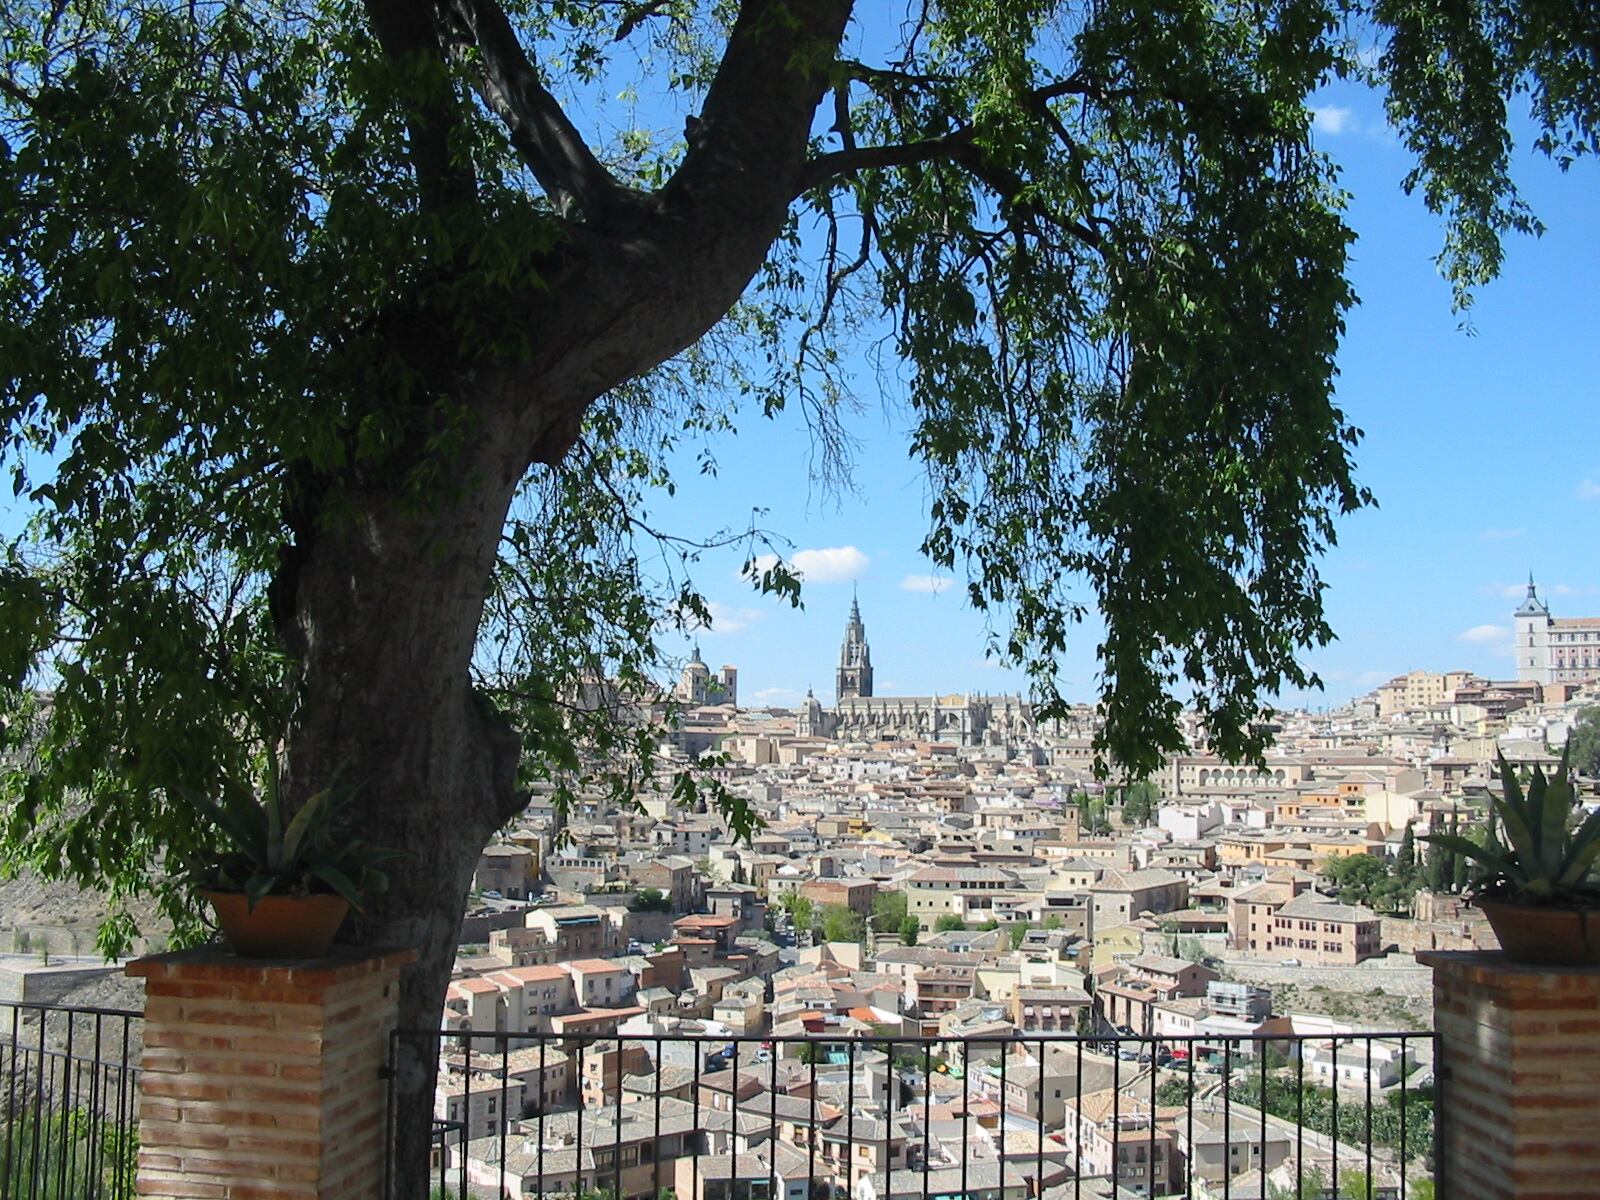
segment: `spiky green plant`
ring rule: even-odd
[[[267,894],[338,893],[360,912],[364,895],[388,888],[388,879],[380,865],[399,856],[399,852],[340,835],[336,818],[354,789],[338,785],[317,792],[286,820],[280,796],[279,773],[274,756],[269,753],[259,798],[252,787],[231,780],[222,790],[221,802],[194,793],[184,797],[218,830],[220,848],[191,865],[189,877],[199,887],[244,893],[252,910]]]
[[[1526,792],[1503,754],[1498,757],[1503,795],[1490,797],[1493,817],[1485,845],[1455,834],[1432,834],[1419,839],[1472,860],[1479,866],[1472,879],[1474,895],[1534,906],[1600,908],[1600,878],[1595,877],[1600,855],[1600,810],[1587,815],[1577,803],[1565,753],[1553,779],[1536,767]]]

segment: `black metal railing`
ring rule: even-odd
[[[402,1062],[437,1070],[428,1188],[437,1197],[577,1197],[583,1200],[707,1200],[1026,1200],[1083,1200],[1126,1195],[1311,1200],[1413,1200],[1433,1178],[1435,1034],[1423,1032],[1310,1034],[1090,1036],[1026,1032],[1010,1036],[924,1037],[886,1030],[848,1034],[823,1030],[802,1037],[558,1034],[481,1031],[398,1031],[390,1036],[391,1080]],[[391,1104],[390,1137],[410,1141]],[[392,1171],[385,1192],[398,1200],[399,1185]]]
[[[136,1187],[138,1070],[135,1064],[141,1018],[139,1013],[113,1009],[56,1007],[38,1004],[0,1002],[0,1187],[0,1200],[123,1200],[134,1196]]]

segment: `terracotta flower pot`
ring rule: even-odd
[[[225,940],[236,953],[244,957],[297,959],[322,957],[326,955],[350,905],[343,897],[326,893],[303,896],[271,895],[262,898],[251,911],[243,893],[208,891],[202,894],[213,907]]]
[[[1485,913],[1507,957],[1514,962],[1542,965],[1582,966],[1600,965],[1600,910],[1525,906],[1479,897],[1473,903]]]

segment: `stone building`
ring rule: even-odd
[[[1552,618],[1547,604],[1538,597],[1533,579],[1530,573],[1526,597],[1514,614],[1517,680],[1541,685],[1578,684],[1600,680],[1600,617]]]
[[[737,668],[727,664],[714,674],[702,659],[697,643],[690,662],[685,665],[674,693],[674,699],[683,704],[691,706],[718,705],[737,706]]]
[[[869,742],[898,740],[952,743],[968,747],[1005,746],[1032,740],[1036,727],[1032,704],[1019,695],[990,696],[968,693],[922,696],[883,697],[874,695],[870,648],[857,601],[853,601],[835,674],[837,701],[831,708],[822,706],[810,689],[798,712],[796,732],[800,737],[822,737],[840,741]]]

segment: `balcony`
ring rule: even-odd
[[[556,1036],[513,1032],[397,1031],[388,1035],[388,1060],[430,1063],[437,1082],[429,1152],[430,1192],[438,1198],[579,1196],[650,1200],[669,1194],[707,1200],[899,1200],[928,1196],[982,1200],[1184,1197],[1410,1198],[1433,1195],[1433,1033],[1237,1038],[1210,1054],[1215,1039],[1156,1037],[1083,1038],[1066,1034],[957,1038],[874,1036],[820,1049],[815,1039]],[[0,1200],[134,1197],[137,1119],[184,1103],[145,1092],[139,1060],[145,1021],[133,1012],[0,1004],[0,1103],[4,1116]],[[1360,1086],[1327,1089],[1312,1078],[1316,1064],[1359,1066]],[[147,1145],[139,1168],[170,1166],[177,1156]],[[399,1183],[386,1168],[371,1194],[399,1197]],[[390,1151],[406,1136],[390,1111],[386,1119]],[[211,1093],[196,1087],[192,1106],[202,1108]],[[1391,1078],[1367,1064],[1398,1064]]]
[[[1435,973],[1435,1032],[1085,1037],[984,1030],[967,1037],[919,1037],[878,1027],[853,1038],[691,1038],[640,1028],[556,1034],[395,1029],[399,975],[410,955],[384,951],[265,966],[198,950],[145,959],[129,968],[146,979],[145,1013],[0,1004],[0,1200],[153,1197],[235,1200],[433,1200],[576,1196],[589,1200],[913,1200],[1123,1200],[1154,1196],[1223,1200],[1569,1200],[1599,1197],[1600,968],[1534,969],[1483,953],[1423,953]]]

